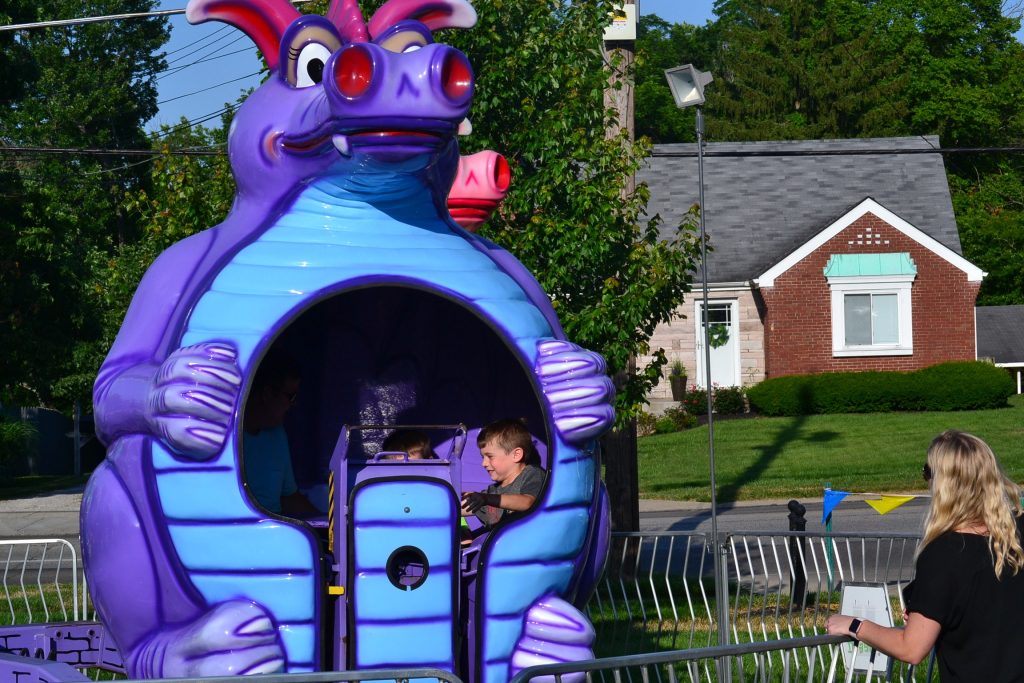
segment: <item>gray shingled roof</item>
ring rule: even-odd
[[[992,358],[997,363],[1024,363],[1024,305],[1006,305],[1004,306],[980,306],[976,308],[976,318],[978,347],[977,354],[979,358]]]
[[[961,248],[942,157],[938,154],[831,156],[704,157],[706,228],[715,251],[708,256],[709,282],[740,282],[758,276],[869,196],[897,215],[961,255]],[[646,182],[652,192],[647,215],[660,214],[663,220],[662,235],[667,237],[698,197],[696,157],[653,157],[640,170],[636,180]],[[874,149],[915,149],[940,147],[937,136],[925,137],[734,143],[708,143],[706,152]],[[695,152],[695,144],[655,145],[655,152]]]

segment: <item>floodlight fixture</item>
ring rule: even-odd
[[[712,73],[700,71],[690,64],[665,69],[665,75],[677,107],[682,108],[701,105],[705,102],[704,87],[713,81]]]

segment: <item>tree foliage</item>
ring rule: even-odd
[[[1021,20],[1002,15],[1000,0],[716,0],[716,20],[703,27],[667,24],[654,16],[643,18],[638,45],[637,127],[658,142],[692,140],[692,114],[671,111],[661,69],[688,62],[715,74],[715,82],[706,90],[708,139],[724,141],[872,137],[937,134],[945,147],[1019,145],[1024,136],[1024,49],[1014,36]],[[988,272],[977,303],[1024,303],[1019,254],[1019,200],[1024,194],[1024,167],[1016,160],[981,154],[945,157],[965,256]]]
[[[214,151],[224,149],[231,116],[229,112],[222,119],[222,127],[214,129],[191,125],[184,119],[175,127],[164,126],[152,138],[153,146],[162,153],[151,165],[148,187],[129,192],[121,208],[139,231],[139,238],[116,246],[112,253],[97,254],[93,269],[94,276],[85,293],[90,308],[101,324],[101,332],[88,346],[91,364],[99,365],[116,336],[133,295],[143,275],[159,254],[173,244],[221,222],[228,213],[235,193],[235,186],[227,156],[188,156],[170,154],[171,150],[197,149]]]
[[[120,208],[126,192],[146,185],[147,172],[128,157],[65,154],[59,155],[4,157],[5,197],[0,283],[3,317],[0,336],[4,349],[0,363],[0,400],[58,406],[67,409],[76,398],[87,398],[98,364],[86,348],[101,334],[101,326],[84,296],[98,254],[109,253],[115,245],[135,238],[134,227]],[[3,79],[16,82],[0,101],[0,138],[7,145],[71,148],[135,148],[147,146],[141,125],[156,112],[155,75],[164,62],[155,52],[167,39],[166,20],[157,18],[26,31],[0,43],[0,63],[17,67],[17,72],[4,72]],[[150,10],[157,4],[151,0],[94,0],[88,3],[52,0],[29,7],[17,1],[8,5],[22,21]]]
[[[639,18],[636,49],[635,88],[636,106],[635,123],[637,136],[647,136],[655,143],[695,141],[694,111],[678,109],[667,86],[664,71],[670,68],[691,63],[701,70],[720,74],[720,38],[717,23],[709,23],[703,27],[684,24],[670,24],[656,15],[644,15]]]
[[[474,30],[450,34],[445,38],[468,54],[477,78],[477,90],[471,115],[474,133],[461,141],[465,153],[491,148],[506,155],[513,170],[512,190],[497,215],[485,228],[485,234],[515,253],[536,276],[551,298],[570,339],[605,355],[613,374],[626,371],[631,357],[647,353],[649,337],[657,323],[667,321],[688,288],[696,247],[691,221],[678,232],[678,238],[670,244],[658,238],[659,218],[647,219],[644,212],[649,193],[645,185],[629,190],[630,179],[650,147],[604,133],[614,125],[614,114],[605,109],[603,95],[616,64],[606,65],[599,50],[602,31],[608,21],[610,2],[563,3],[552,0],[505,0],[476,4],[480,20]],[[654,362],[621,383],[618,407],[621,418],[635,415],[666,359],[658,352]]]

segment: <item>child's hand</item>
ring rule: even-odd
[[[500,507],[500,495],[481,492],[465,492],[462,498],[462,508],[468,512],[473,513],[485,506]]]

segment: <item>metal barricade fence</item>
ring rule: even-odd
[[[919,537],[912,534],[829,534],[813,532],[735,532],[720,537],[727,558],[730,642],[737,646],[822,635],[826,618],[838,610],[840,585],[852,581],[882,584],[888,588],[897,625],[903,622],[902,588],[913,577],[913,556]],[[616,533],[613,537],[607,569],[586,609],[597,631],[596,654],[601,658],[707,647],[717,644],[710,538],[700,532]],[[0,568],[4,601],[0,603],[0,625],[86,620],[88,599],[81,564],[74,546],[64,539],[0,540]],[[793,666],[793,648],[777,647],[766,649],[761,656],[769,670],[781,671]],[[802,652],[803,665],[822,660],[822,652]],[[890,675],[910,675],[913,671],[898,664]],[[366,680],[359,678],[330,678],[317,680]]]
[[[287,674],[265,674],[246,676],[244,680],[255,683],[353,683],[364,681],[406,683],[427,683],[434,681],[441,683],[462,683],[461,679],[452,673],[440,669],[428,668],[410,668],[408,669],[385,669],[354,671]],[[160,680],[176,683],[238,683],[239,677],[207,677],[160,679],[149,680],[145,683],[156,683]],[[122,683],[144,683],[133,679]]]
[[[86,620],[87,593],[85,589],[84,576],[76,549],[69,541],[62,539],[18,539],[0,541],[0,625],[31,624],[55,622]]]
[[[840,587],[850,581],[885,585],[890,599],[890,610],[898,626],[903,620],[902,588],[913,578],[913,558],[919,537],[913,534],[831,534],[812,532],[782,532],[774,533],[734,531],[720,537],[728,558],[729,640],[733,645],[823,635],[826,617],[839,611]],[[586,609],[598,635],[595,650],[598,657],[610,657],[640,653],[710,647],[718,642],[709,536],[699,532],[616,532],[613,541],[606,571]],[[785,656],[783,648],[763,656],[781,667]],[[898,662],[892,675],[905,676],[911,670]],[[803,652],[805,664],[812,657]]]
[[[723,681],[789,682],[802,681],[813,682],[901,680],[893,677],[893,671],[874,671],[870,665],[862,671],[855,670],[852,645],[846,637],[825,635],[786,640],[700,648],[614,657],[581,662],[535,666],[522,670],[511,679],[510,683],[578,683],[586,682],[643,683],[661,682],[676,683],[680,681],[717,683]]]

